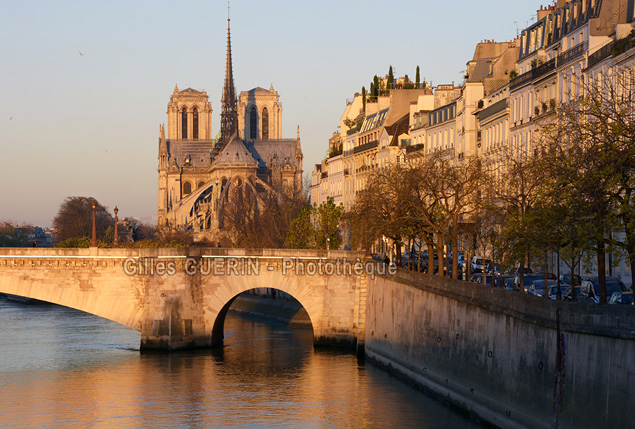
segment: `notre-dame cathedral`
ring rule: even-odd
[[[205,237],[214,239],[218,232],[223,230],[225,211],[236,194],[249,195],[257,199],[274,194],[282,197],[302,191],[302,164],[303,158],[299,133],[295,139],[281,139],[281,106],[278,93],[272,86],[267,90],[259,87],[241,93],[238,100],[235,95],[232,66],[230,31],[228,18],[226,66],[223,94],[221,100],[221,120],[219,137],[213,139],[211,121],[212,107],[206,92],[188,88],[180,91],[177,86],[172,93],[167,109],[168,120],[166,133],[164,125],[160,126],[158,162],[159,184],[158,225],[193,231],[197,240]]]

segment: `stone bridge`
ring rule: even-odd
[[[366,306],[367,273],[371,266],[362,253],[337,251],[305,250],[198,248],[178,249],[82,249],[0,248],[0,292],[51,302],[97,315],[141,332],[141,349],[175,350],[185,348],[214,346],[222,341],[225,316],[234,299],[243,292],[257,288],[274,288],[289,294],[298,300],[310,317],[316,345],[333,345],[363,349]]]

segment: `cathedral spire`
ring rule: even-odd
[[[238,114],[236,109],[237,101],[235,91],[232,66],[231,47],[229,10],[228,13],[228,32],[227,41],[226,68],[223,94],[221,100],[222,107],[221,114],[221,143],[223,146],[227,144],[233,134],[237,132],[238,128]]]

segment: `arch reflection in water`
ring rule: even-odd
[[[170,354],[138,354],[138,333],[96,317],[58,306],[31,307],[19,306],[0,299],[0,326],[16,326],[0,334],[0,401],[3,405],[0,426],[90,426],[145,427],[168,426],[206,427],[243,426],[314,427],[478,427],[463,416],[373,367],[359,364],[354,356],[313,348],[311,330],[262,324],[229,314],[225,323],[225,342],[219,349],[205,352],[182,352]]]

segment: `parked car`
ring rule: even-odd
[[[507,273],[510,275],[516,276],[520,275],[520,267],[514,267],[516,268],[511,268],[507,270]],[[523,270],[523,274],[532,274],[532,272],[531,268],[527,267],[524,267]]]
[[[542,278],[533,274],[524,274],[523,277],[525,290],[528,290],[527,289],[532,282],[536,280],[544,280],[544,278]],[[518,291],[519,289],[520,291],[520,277],[521,276],[517,275],[514,278],[514,284]]]
[[[572,289],[570,285],[565,292],[563,299],[565,301],[572,301],[584,303],[596,303],[595,299],[590,297],[582,290],[581,286],[575,286],[575,298],[573,300]]]
[[[476,274],[472,274],[471,279],[470,281],[475,283],[482,284],[483,284],[483,274],[481,273],[474,273]],[[486,283],[484,283],[488,286],[492,286],[492,275],[487,274],[485,277],[486,277]]]
[[[551,273],[539,272],[537,272],[532,274],[539,276],[544,279],[553,280],[557,280],[557,276],[555,274]]]
[[[581,293],[586,294],[592,302],[599,303],[599,277],[592,277],[586,280],[582,280],[581,285]],[[624,294],[632,294],[632,291],[629,291],[619,277],[612,277],[606,276],[606,284],[607,300],[609,300],[614,293],[618,292],[622,294],[622,299]]]
[[[557,296],[558,286],[551,286],[550,284],[549,289],[549,294],[548,296],[550,299],[557,300]],[[569,289],[570,285],[565,283],[561,283],[560,286],[560,295],[561,293],[560,299],[564,301],[564,295],[568,289]]]
[[[373,261],[374,260],[380,262],[385,262],[385,260],[386,256],[382,254],[378,253],[372,256]]]
[[[471,269],[473,273],[478,273],[482,272],[491,261],[482,257],[478,256],[474,256],[472,259],[471,264]]]
[[[560,278],[561,283],[566,283],[578,286],[580,285],[582,280],[580,276],[579,275],[571,274],[561,274],[559,278]]]
[[[527,293],[532,294],[538,296],[544,296],[546,287],[549,291],[551,287],[557,287],[557,281],[553,280],[544,280],[544,278],[540,278],[542,279],[537,279],[532,282],[527,289]]]
[[[503,287],[507,290],[516,291],[520,290],[518,286],[514,284],[514,276],[505,276],[502,278],[503,282]]]
[[[608,300],[609,305],[610,304],[635,305],[633,301],[633,293],[631,292],[614,292],[610,297]]]
[[[486,269],[485,267],[486,273],[492,273],[490,274],[500,275],[501,273],[501,265],[499,264],[495,264],[491,262],[489,262],[486,267]]]

